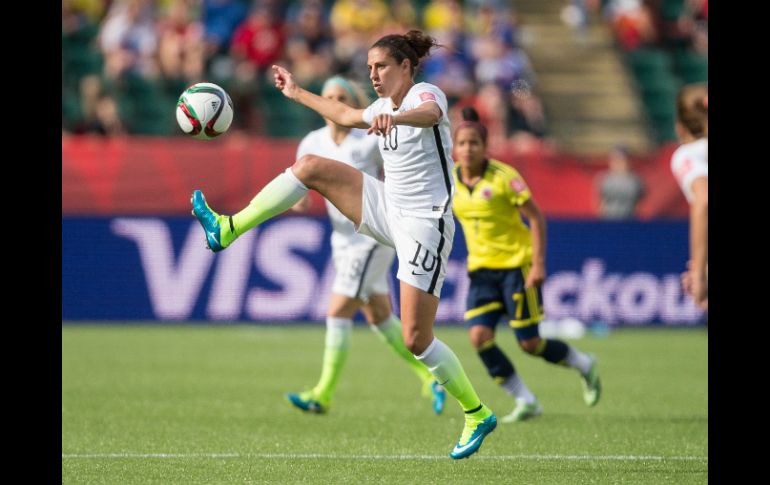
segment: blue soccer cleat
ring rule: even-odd
[[[444,408],[446,396],[446,392],[443,386],[439,385],[438,381],[433,381],[431,384],[432,401],[434,413],[438,415],[442,413]]]
[[[207,244],[208,248],[215,252],[223,250],[226,246],[222,245],[221,240],[221,225],[219,220],[223,217],[211,210],[206,202],[205,198],[200,190],[195,190],[192,195],[191,201],[193,209],[192,213],[203,227],[206,234]]]
[[[309,390],[300,394],[294,393],[287,393],[285,396],[288,402],[296,408],[309,413],[320,414],[326,413],[328,406],[323,404],[313,396]]]
[[[484,405],[482,409],[471,415],[466,414],[465,426],[459,442],[455,446],[449,456],[453,459],[459,459],[466,458],[478,451],[485,437],[495,429],[497,425],[497,420],[495,414]]]

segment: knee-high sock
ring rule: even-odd
[[[540,344],[536,350],[535,355],[539,355],[547,361],[556,364],[577,369],[580,373],[585,375],[589,372],[591,364],[590,358],[584,353],[576,349],[572,346],[558,339],[541,339]]]
[[[317,384],[313,390],[316,395],[322,403],[327,404],[331,401],[337,385],[340,375],[348,356],[351,338],[352,328],[352,320],[348,318],[327,317],[326,322],[326,330],[325,345],[321,375]]]
[[[405,361],[423,383],[434,380],[433,376],[426,366],[415,357],[405,346],[402,334],[401,321],[396,315],[391,314],[387,319],[380,323],[375,325],[370,325],[371,330],[386,344]]]
[[[231,217],[232,231],[228,223],[223,224],[222,235],[223,244],[227,246],[239,236],[259,224],[289,209],[307,193],[308,189],[293,173],[290,166],[270,182],[251,200],[248,206]]]
[[[425,364],[438,381],[460,404],[465,412],[481,407],[481,402],[458,359],[452,350],[437,338],[434,339],[424,352],[415,358]]]

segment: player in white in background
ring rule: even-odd
[[[707,102],[708,90],[706,84],[693,84],[682,87],[677,99],[677,112],[676,133],[681,144],[672,155],[671,169],[690,205],[689,260],[687,264],[687,271],[682,274],[682,283],[686,292],[691,295],[698,306],[703,309],[708,310],[708,109]]]
[[[477,451],[485,438],[497,425],[496,416],[479,398],[454,352],[433,334],[433,327],[454,234],[454,223],[451,204],[454,189],[451,134],[446,96],[434,85],[414,82],[414,72],[420,61],[437,42],[419,30],[402,35],[386,35],[373,44],[368,53],[367,65],[370,79],[379,99],[364,110],[312,94],[296,84],[291,73],[279,66],[273,66],[276,87],[287,97],[310,108],[339,125],[349,127],[368,128],[367,133],[381,136],[379,147],[384,161],[385,183],[342,162],[314,155],[303,156],[261,190],[246,208],[233,216],[219,215],[209,208],[200,190],[194,191],[192,201],[194,214],[204,228],[209,247],[216,252],[224,249],[240,235],[264,221],[291,208],[310,189],[316,190],[339,209],[357,227],[357,231],[396,249],[399,266],[397,277],[400,281],[400,314],[405,345],[429,370],[450,395],[457,399],[465,414],[463,433],[449,456],[454,459],[468,457]]]
[[[354,225],[331,202],[325,201],[333,230],[331,237],[332,255],[336,272],[326,319],[326,337],[321,376],[313,389],[300,393],[290,393],[285,396],[291,404],[305,412],[326,413],[332,400],[349,351],[354,316],[359,310],[363,312],[370,327],[378,337],[404,359],[422,382],[424,396],[433,396],[433,411],[438,414],[442,412],[446,393],[427,368],[405,346],[401,331],[401,321],[392,312],[387,275],[395,257],[394,249],[379,243],[370,237],[356,233]],[[379,179],[383,161],[379,151],[377,137],[368,136],[365,130],[341,126],[328,119],[324,127],[311,132],[302,139],[297,151],[297,159],[307,155],[329,156]],[[344,103],[355,108],[368,105],[368,100],[358,85],[342,77],[336,76],[326,80],[321,92],[322,97]],[[309,207],[310,198],[306,195],[295,206],[295,210],[304,211]]]

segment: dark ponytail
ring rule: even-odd
[[[480,122],[480,118],[474,107],[470,106],[466,106],[462,108],[462,115],[463,121],[460,123],[455,131],[455,138],[460,129],[471,128],[477,132],[486,146],[488,134],[486,127]]]
[[[414,74],[415,69],[419,64],[420,59],[428,55],[431,48],[435,46],[440,46],[435,38],[418,30],[411,30],[404,35],[394,34],[388,35],[381,38],[372,45],[371,48],[379,47],[387,49],[391,57],[395,59],[398,64],[402,63],[404,59],[409,59],[411,66],[411,73]]]
[[[694,84],[685,85],[680,91],[677,97],[677,119],[693,137],[699,138],[708,136],[708,110],[707,103],[708,89],[706,83],[698,83]]]

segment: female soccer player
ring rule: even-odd
[[[495,343],[495,328],[501,317],[506,314],[520,346],[528,354],[541,357],[548,362],[578,369],[583,378],[584,400],[590,407],[598,402],[601,387],[595,358],[580,351],[560,340],[539,338],[538,325],[543,316],[541,286],[545,279],[545,221],[524,180],[515,169],[499,161],[486,157],[487,130],[478,120],[478,115],[472,107],[463,109],[464,120],[454,133],[459,166],[454,171],[456,190],[453,209],[462,226],[468,248],[468,268],[470,281],[465,318],[470,340],[491,377],[516,399],[516,405],[510,414],[501,419],[505,422],[521,421],[539,415],[543,408],[518,375],[509,359]],[[531,230],[522,222],[521,214],[530,222]]]
[[[433,397],[433,409],[438,415],[442,412],[446,393],[427,368],[405,347],[401,331],[401,322],[392,312],[387,277],[396,253],[393,249],[355,231],[353,224],[330,203],[326,201],[327,211],[331,220],[333,230],[331,235],[332,255],[336,272],[326,319],[326,337],[321,376],[313,389],[300,393],[290,393],[286,395],[289,402],[298,408],[313,413],[327,412],[348,355],[354,316],[359,310],[363,312],[370,327],[380,338],[405,360],[423,384],[423,394]],[[326,118],[326,126],[310,133],[301,141],[297,151],[297,160],[305,155],[325,155],[348,164],[373,177],[379,177],[382,161],[376,137],[369,136],[362,129],[343,127]],[[335,76],[326,81],[321,92],[322,97],[338,101],[356,108],[368,105],[366,97],[358,85],[340,76]],[[310,199],[306,196],[295,205],[296,210],[306,210]]]
[[[276,86],[284,95],[342,126],[368,128],[367,133],[381,136],[378,145],[384,161],[385,183],[342,162],[314,155],[305,155],[261,190],[246,208],[232,216],[220,215],[210,210],[200,190],[193,191],[193,213],[204,227],[209,247],[214,251],[220,251],[229,245],[241,234],[262,222],[290,208],[310,189],[316,190],[353,222],[357,231],[395,248],[399,264],[397,276],[400,281],[400,311],[405,345],[431,372],[438,381],[460,404],[465,414],[465,424],[459,441],[450,453],[452,459],[468,457],[477,451],[485,438],[497,426],[496,416],[479,398],[454,352],[433,334],[433,327],[454,234],[454,225],[451,208],[454,185],[450,172],[453,168],[451,135],[446,95],[433,84],[413,82],[415,68],[437,42],[420,31],[410,31],[404,35],[386,35],[373,44],[368,53],[369,78],[379,99],[365,109],[356,109],[339,102],[315,95],[297,85],[290,72],[279,66],[273,66]]]
[[[693,84],[682,87],[677,99],[677,112],[676,133],[681,144],[673,153],[671,161],[671,169],[690,205],[690,236],[688,269],[682,276],[682,281],[685,291],[692,296],[697,305],[706,310],[708,309],[708,111],[707,102],[708,90],[706,84]]]

